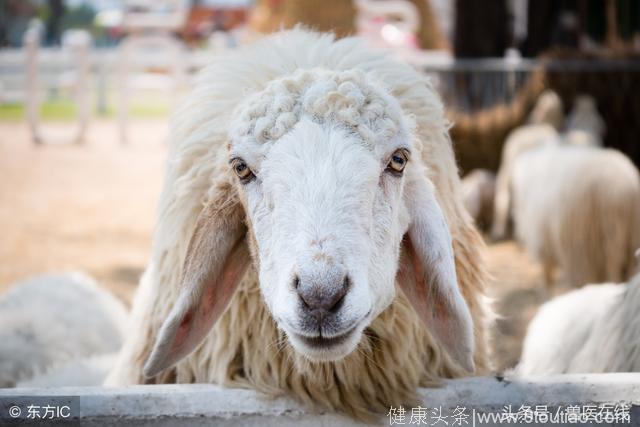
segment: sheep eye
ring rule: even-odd
[[[408,160],[408,154],[409,156],[408,150],[404,149],[399,149],[393,153],[387,167],[387,170],[393,173],[399,174],[403,172]]]
[[[255,176],[251,170],[243,160],[239,159],[232,159],[232,167],[239,179],[243,182],[248,182]]]

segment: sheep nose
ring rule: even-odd
[[[301,301],[304,310],[313,315],[322,317],[330,313],[334,313],[339,310],[350,287],[350,281],[348,275],[334,272],[323,277],[312,277],[303,275],[297,276],[294,280],[294,287]]]

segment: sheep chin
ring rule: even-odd
[[[354,351],[357,347],[362,335],[362,327],[358,325],[344,334],[330,339],[324,340],[316,338],[306,338],[294,333],[287,333],[289,341],[296,352],[311,362],[319,363],[324,362],[334,362],[342,360]]]

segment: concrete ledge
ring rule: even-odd
[[[266,400],[250,390],[227,389],[212,385],[179,385],[135,386],[123,388],[84,387],[0,389],[0,421],[5,421],[9,403],[18,398],[27,396],[33,398],[79,396],[79,410],[82,426],[106,425],[129,426],[151,425],[172,426],[292,426],[358,426],[362,425],[338,415],[325,413],[311,413],[298,404],[287,399]],[[630,423],[620,424],[605,423],[600,425],[640,425],[640,373],[565,375],[560,376],[501,379],[485,377],[447,381],[442,388],[420,390],[422,405],[427,408],[442,408],[443,413],[459,406],[484,412],[499,412],[507,405],[513,405],[515,411],[521,405],[547,405],[551,407],[592,404],[630,404]],[[406,424],[409,425],[411,409],[407,408]],[[383,425],[389,425],[389,417],[381,419]]]

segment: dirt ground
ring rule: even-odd
[[[116,124],[112,121],[92,121],[85,145],[55,144],[40,146],[32,144],[25,124],[18,122],[0,122],[0,293],[19,280],[38,273],[71,270],[86,271],[128,304],[149,256],[156,203],[160,189],[166,148],[165,144],[166,126],[161,120],[132,123],[129,145],[124,146],[118,141]],[[526,326],[545,296],[540,269],[512,242],[488,245],[487,262],[494,279],[489,290],[499,316],[494,340],[497,369],[502,370],[517,363]],[[66,126],[48,124],[55,130]]]
[[[130,299],[148,257],[156,203],[160,189],[165,151],[166,125],[159,121],[132,124],[129,146],[120,145],[115,121],[91,122],[86,144],[81,146],[60,144],[40,146],[32,144],[25,124],[0,122],[0,292],[13,282],[33,274],[52,271],[75,270],[86,271],[126,301]],[[67,130],[49,124],[50,132]],[[57,140],[64,136],[58,133]]]

